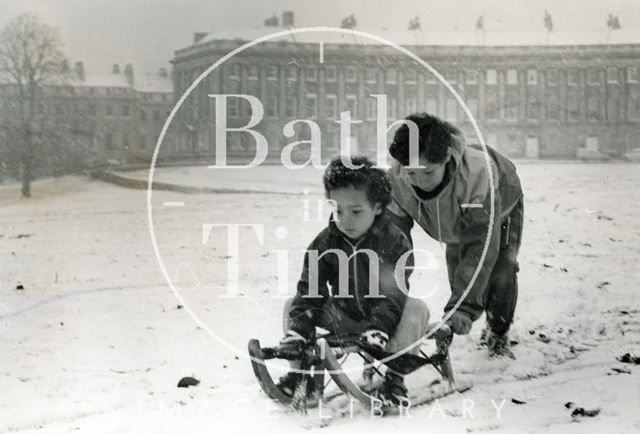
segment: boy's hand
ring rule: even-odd
[[[385,350],[389,340],[388,334],[382,331],[374,329],[372,329],[365,332],[360,335],[360,340],[362,344],[366,346],[375,348],[379,350],[384,351]]]
[[[465,335],[469,333],[471,329],[472,323],[471,319],[468,316],[461,312],[456,311],[449,318],[446,323],[456,335]]]
[[[280,341],[280,345],[296,345],[303,346],[307,344],[307,339],[294,330],[289,330],[285,335],[285,337]]]

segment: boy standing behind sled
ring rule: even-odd
[[[413,263],[410,240],[388,218],[386,208],[391,200],[391,184],[388,174],[377,168],[365,157],[353,157],[348,168],[340,158],[334,159],[326,169],[323,180],[327,198],[333,202],[334,210],[328,226],[312,242],[305,255],[303,269],[295,297],[286,303],[284,327],[286,335],[280,343],[304,345],[315,339],[315,328],[320,327],[338,335],[359,335],[363,345],[394,353],[413,344],[424,336],[427,329],[429,314],[426,304],[420,300],[407,297],[408,281]],[[384,403],[397,404],[408,395],[402,376],[388,371],[378,392]],[[281,378],[278,387],[291,397],[302,374],[290,372]],[[407,261],[395,271],[398,260]],[[308,382],[308,388],[313,389],[313,382]],[[419,352],[419,345],[412,352]]]

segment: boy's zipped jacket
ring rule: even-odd
[[[368,323],[367,328],[380,330],[392,336],[401,317],[406,300],[409,285],[408,281],[413,265],[413,254],[404,254],[412,250],[410,242],[401,230],[395,226],[384,211],[380,216],[377,216],[371,228],[360,240],[354,241],[345,236],[337,227],[332,219],[329,224],[312,242],[305,253],[303,269],[289,314],[290,328],[310,340],[315,334],[314,316],[321,314],[329,297],[335,297],[334,303],[353,320]],[[398,281],[395,277],[397,262],[403,255],[407,256],[406,267],[398,267]],[[404,289],[397,286],[404,281]],[[339,256],[343,257],[341,267]],[[317,267],[313,266],[317,259]],[[313,282],[318,283],[314,288]]]
[[[394,218],[395,223],[408,234],[414,221],[431,237],[441,242],[459,246],[460,257],[455,270],[449,270],[452,294],[445,308],[445,313],[454,308],[475,276],[468,293],[457,309],[474,321],[484,312],[486,287],[500,249],[501,225],[524,195],[514,164],[492,148],[487,147],[487,155],[478,147],[466,146],[461,134],[453,135],[452,156],[447,168],[449,180],[433,197],[422,199],[412,185],[403,177],[400,163],[394,160],[390,171],[394,204],[408,215]],[[491,165],[493,177],[493,222],[490,217],[492,201],[488,164]]]

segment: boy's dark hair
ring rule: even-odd
[[[358,168],[351,168],[346,166],[340,157],[334,158],[327,167],[324,174],[323,181],[326,195],[328,196],[331,191],[342,188],[353,187],[366,192],[367,198],[371,204],[380,203],[383,209],[391,202],[391,181],[389,175],[384,171],[378,168],[373,167],[373,163],[365,156],[353,156],[351,159],[351,165]]]
[[[443,163],[447,157],[447,149],[452,146],[455,139],[451,135],[459,135],[460,131],[452,125],[428,113],[423,112],[410,114],[405,120],[413,122],[417,125],[419,131],[418,144],[419,156],[424,156],[430,163]],[[410,153],[410,129],[404,122],[396,131],[389,150],[391,156],[405,166],[409,165]]]

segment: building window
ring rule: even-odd
[[[337,80],[337,70],[336,66],[330,65],[325,68],[325,81],[328,82],[336,82]]]
[[[122,116],[127,117],[129,116],[129,105],[123,105],[122,108]]]
[[[498,109],[495,95],[488,95],[485,104],[485,118],[488,120],[493,121],[497,120],[498,116]]]
[[[595,96],[590,96],[587,100],[587,112],[589,121],[595,121],[600,120],[600,104],[599,99]]]
[[[107,150],[111,150],[113,146],[113,135],[111,132],[107,132],[105,136],[105,147]]]
[[[569,86],[577,86],[579,81],[578,71],[574,69],[570,69],[567,73],[567,82]]]
[[[351,117],[351,119],[356,119],[358,116],[358,112],[357,107],[358,109],[357,99],[356,95],[350,94],[345,97],[347,109],[350,113]]]
[[[307,94],[306,99],[307,116],[310,118],[316,118],[317,116],[317,95],[315,94]]]
[[[617,121],[619,118],[619,108],[620,104],[619,100],[616,95],[611,95],[607,100],[607,120]]]
[[[388,98],[387,101],[387,115],[388,119],[395,120],[396,118],[397,106],[397,102],[395,98]]]
[[[554,86],[558,85],[558,71],[555,69],[548,69],[546,75],[546,82],[548,86]]]
[[[253,80],[257,80],[258,78],[258,66],[253,64],[248,66],[247,75],[248,75],[248,79]]]
[[[495,69],[488,69],[486,72],[486,84],[489,85],[497,85],[497,70]]]
[[[587,72],[587,84],[590,85],[601,85],[600,72],[602,72],[598,69],[589,69]]]
[[[517,79],[518,77],[518,71],[515,69],[508,69],[507,72],[507,84],[510,85],[516,85],[518,81]]]
[[[386,83],[390,84],[394,84],[397,83],[397,73],[395,69],[387,69],[385,73],[385,79]]]
[[[576,121],[580,120],[581,114],[580,116],[580,111],[577,96],[573,95],[568,97],[567,101],[568,119],[571,121]]]
[[[466,84],[474,84],[474,85],[478,83],[478,71],[476,70],[467,70],[466,73]]]
[[[350,66],[345,69],[345,78],[346,82],[353,83],[357,82],[357,72],[355,67],[351,66]]]
[[[306,76],[306,80],[310,82],[316,82],[317,80],[317,70],[316,66],[307,66],[305,69]]]
[[[426,109],[427,113],[438,116],[437,115],[437,99],[435,98],[427,98],[426,101]]]
[[[278,115],[278,99],[277,97],[272,95],[267,98],[266,105],[266,116],[270,118],[276,118]]]
[[[638,96],[635,92],[628,95],[627,104],[627,114],[628,120],[633,121],[637,121],[639,118]]]
[[[377,81],[377,70],[374,68],[367,68],[366,71],[366,79],[365,77],[366,83],[372,84],[375,84]]]
[[[293,118],[297,116],[298,98],[294,95],[288,95],[286,98],[285,112],[285,116],[288,118]]]
[[[469,110],[474,117],[478,117],[478,99],[474,98],[467,98],[465,102]]]
[[[627,68],[626,72],[627,82],[631,83],[635,83],[638,82],[638,71],[637,67],[633,66]]]
[[[288,82],[296,82],[298,79],[298,67],[295,65],[289,65],[286,70],[286,78]]]
[[[446,113],[445,120],[452,122],[458,121],[457,120],[457,100],[454,98],[447,98],[446,101]]]
[[[266,74],[267,80],[273,81],[277,80],[277,75],[278,69],[277,71],[277,66],[273,65],[268,65],[266,70]]]
[[[239,80],[240,78],[240,65],[238,64],[231,64],[230,67],[229,73],[229,77],[230,79]]]
[[[455,70],[447,69],[445,72],[445,78],[448,83],[453,84],[457,83],[457,71]]]
[[[505,112],[505,116],[506,120],[512,122],[517,121],[518,117],[517,116],[517,102],[515,101],[510,101],[512,102],[508,102],[506,108]]]
[[[417,73],[415,70],[411,69],[405,72],[405,84],[410,84],[412,85],[417,83]]]
[[[109,116],[113,116],[113,107],[111,105],[107,105],[105,109],[106,115]]]
[[[527,100],[527,118],[530,120],[536,120],[540,119],[540,104],[538,100],[534,97],[533,96],[529,96]]]
[[[123,143],[123,147],[126,151],[129,147],[129,138],[128,133],[124,133],[122,143]]]
[[[417,102],[415,98],[412,97],[408,97],[405,102],[406,108],[406,113],[408,114],[415,113],[417,110]]]
[[[607,68],[607,83],[617,83],[618,81],[618,73],[617,68],[613,67],[609,67],[611,68]]]
[[[227,104],[227,113],[229,117],[233,117],[234,118],[239,117],[239,99],[237,98],[226,98]]]
[[[145,149],[146,147],[146,136],[143,134],[141,134],[139,140],[139,148],[141,149]]]
[[[536,69],[527,69],[527,84],[530,85],[537,85],[538,83],[538,74]]]
[[[377,99],[376,99],[372,97],[366,99],[366,119],[370,121],[376,120],[377,116]]]
[[[140,120],[144,122],[145,121],[147,120],[147,114],[145,110],[140,110]]]
[[[89,103],[88,108],[89,115],[94,116],[95,116],[97,112],[96,109],[96,105],[94,104],[90,104]]]
[[[337,96],[334,94],[329,94],[327,95],[326,96],[326,115],[328,119],[337,119],[338,115],[337,110],[338,110],[337,103]]]

